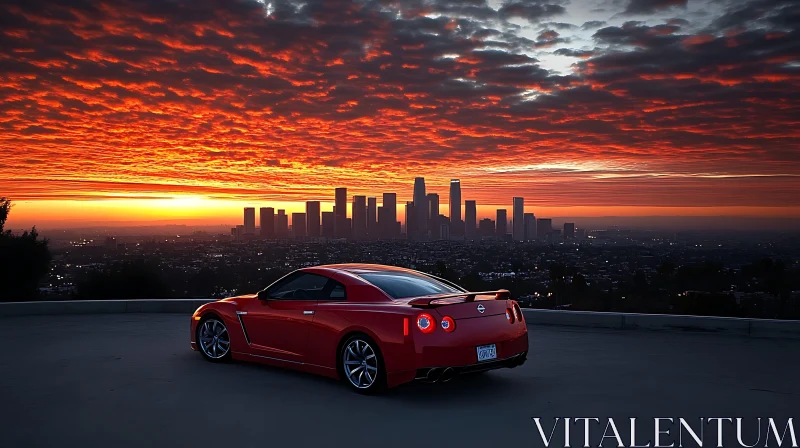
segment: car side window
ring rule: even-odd
[[[267,291],[270,299],[285,300],[318,300],[324,297],[323,291],[329,280],[327,277],[308,273],[300,273],[286,279]]]
[[[327,296],[323,298],[323,300],[327,299],[332,300],[346,300],[346,291],[345,286],[335,281],[331,280],[330,292]]]

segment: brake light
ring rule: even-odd
[[[514,305],[514,311],[517,321],[522,322],[523,320],[523,315],[519,306],[516,302]]]
[[[417,318],[416,322],[418,327],[422,332],[427,334],[432,333],[435,329],[435,320],[430,314],[426,313],[420,313]]]
[[[514,315],[511,309],[507,307],[506,312],[506,316],[508,321],[513,324],[514,322]]]
[[[447,332],[451,332],[455,330],[456,327],[454,319],[449,316],[446,316],[442,318],[441,325],[442,329]]]
[[[409,320],[408,318],[404,318],[403,321],[403,334],[404,336],[408,336],[409,334]]]

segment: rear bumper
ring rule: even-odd
[[[424,368],[417,370],[414,380],[424,382],[446,382],[458,375],[481,372],[504,368],[514,368],[523,365],[527,359],[527,351],[506,358],[461,366]]]

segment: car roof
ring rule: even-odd
[[[316,266],[313,268],[338,271],[358,275],[358,274],[378,272],[405,272],[419,274],[419,272],[414,270],[400,267],[375,264],[353,263],[344,263],[342,264],[333,264]]]

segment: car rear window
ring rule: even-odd
[[[462,291],[435,279],[418,274],[399,271],[386,271],[382,272],[378,272],[358,273],[362,278],[371,283],[385,292],[394,299],[398,299],[431,295],[462,292]]]

